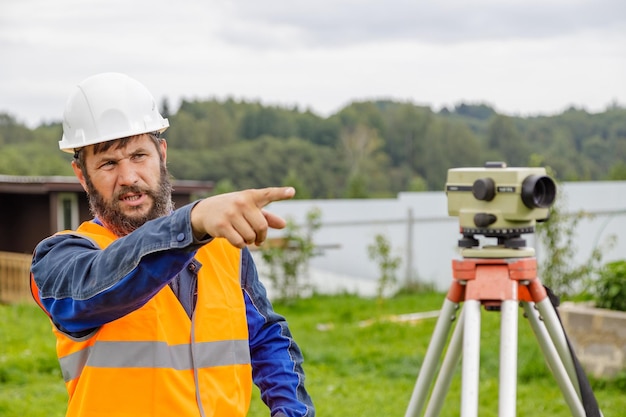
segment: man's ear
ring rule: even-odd
[[[159,143],[159,150],[161,153],[163,161],[165,164],[167,157],[167,143],[165,139],[161,139]]]
[[[82,171],[78,166],[77,162],[73,160],[71,164],[75,174],[83,188],[87,193],[87,187],[85,177]]]

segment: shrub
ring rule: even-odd
[[[537,237],[542,244],[545,251],[545,255],[539,267],[542,280],[545,285],[549,287],[557,294],[571,297],[581,291],[585,283],[593,280],[601,268],[604,252],[612,247],[616,239],[614,235],[609,236],[603,244],[596,246],[587,259],[580,262],[576,261],[575,233],[581,220],[593,218],[591,214],[581,211],[571,214],[564,213],[564,195],[559,195],[555,204],[551,209],[549,219],[537,225],[536,231]]]
[[[262,257],[269,267],[268,277],[281,300],[285,301],[299,298],[302,292],[309,288],[304,281],[308,273],[308,263],[310,258],[317,255],[316,248],[313,242],[313,234],[321,225],[321,211],[315,207],[307,213],[306,225],[305,230],[288,218],[283,237],[275,245],[267,244],[261,247]]]
[[[380,234],[375,235],[375,242],[368,246],[368,253],[371,259],[377,262],[379,267],[380,275],[378,280],[377,293],[378,298],[382,298],[386,289],[393,287],[397,281],[396,272],[401,262],[401,258],[392,256],[391,251],[391,245],[387,238]]]
[[[599,277],[592,283],[590,292],[593,294],[594,300],[597,307],[609,309],[613,310],[626,311],[626,259],[608,263],[600,270]]]

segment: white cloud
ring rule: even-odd
[[[0,67],[0,111],[6,111],[31,124],[46,120],[58,120],[71,87],[87,76],[104,71],[123,71],[145,83],[158,99],[168,97],[173,104],[182,98],[231,97],[260,100],[267,103],[310,107],[325,115],[355,99],[394,98],[438,107],[463,101],[488,102],[502,112],[528,114],[558,112],[573,104],[596,112],[615,100],[626,104],[626,2],[619,0],[483,0],[479,1],[445,0],[434,2],[407,0],[307,0],[239,0],[235,2],[212,0],[132,0],[57,0],[4,0],[0,5],[0,48],[4,62]]]
[[[623,28],[626,23],[626,3],[619,0],[581,1],[480,1],[442,0],[435,2],[407,0],[367,1],[359,0],[303,1],[281,0],[266,0],[261,2],[253,0],[232,2],[227,12],[232,20],[239,23],[233,27],[227,27],[220,35],[237,43],[243,42],[258,33],[263,40],[267,36],[267,45],[288,45],[294,39],[285,39],[281,42],[274,41],[279,38],[271,35],[288,32],[295,36],[299,41],[311,46],[328,46],[379,41],[405,41],[453,43],[496,39],[501,40],[521,37],[528,38],[542,38],[572,34],[595,28]]]

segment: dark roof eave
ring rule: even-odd
[[[77,178],[70,176],[54,176],[48,177],[26,176],[16,176],[0,175],[0,193],[27,194],[46,194],[52,192],[81,192],[83,189]],[[213,182],[206,181],[172,180],[173,194],[208,193],[212,191],[214,186]]]

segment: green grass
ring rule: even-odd
[[[64,416],[67,396],[55,352],[55,340],[48,320],[41,310],[34,305],[0,306],[0,416],[13,417],[21,416],[38,417],[51,417]]]
[[[427,293],[401,296],[381,302],[347,295],[337,296],[318,296],[289,305],[276,304],[276,310],[287,317],[293,333],[304,353],[308,387],[320,416],[404,416],[419,369],[435,325],[435,319],[428,319],[413,324],[389,322],[381,319],[390,315],[436,310],[441,307],[443,295]],[[54,341],[49,324],[42,312],[32,305],[0,306],[0,416],[9,417],[63,416],[67,399],[54,350]],[[545,365],[541,352],[528,324],[521,317],[519,334],[518,375],[518,416],[570,416],[569,411],[553,377]],[[481,367],[479,393],[480,417],[497,416],[498,384],[499,314],[483,312],[481,343]],[[626,408],[626,381],[623,377],[613,381],[592,381],[595,394],[606,416],[617,415]],[[457,370],[443,408],[442,416],[459,416],[460,391],[460,372]],[[255,391],[249,417],[268,417],[268,412]],[[359,325],[362,321],[374,319],[368,326]]]

